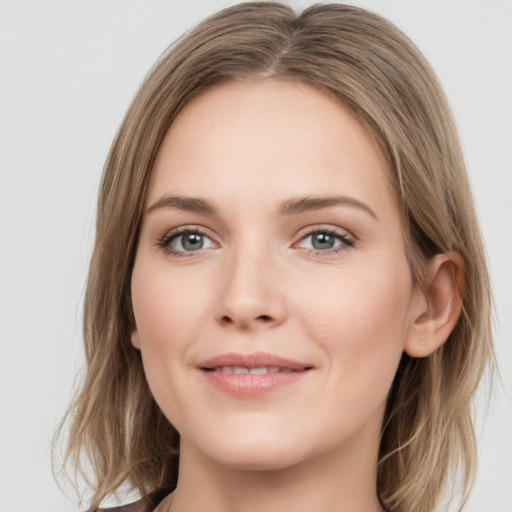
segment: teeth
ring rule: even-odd
[[[219,372],[238,375],[243,374],[262,374],[284,372],[289,372],[294,371],[287,368],[273,367],[259,367],[255,368],[237,367],[218,367],[214,369],[215,372]]]
[[[264,374],[268,373],[268,372],[267,368],[263,367],[258,367],[260,368],[251,368],[250,371],[251,374]]]

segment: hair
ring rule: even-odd
[[[426,265],[435,254],[456,251],[464,260],[464,287],[461,316],[446,343],[426,359],[403,355],[388,398],[378,462],[377,494],[384,509],[394,512],[430,512],[437,507],[450,476],[459,475],[462,482],[462,504],[468,496],[476,466],[476,446],[471,413],[472,398],[486,366],[493,359],[490,290],[484,253],[457,133],[445,97],[432,69],[412,42],[390,22],[361,8],[341,4],[313,5],[299,14],[283,4],[249,2],[224,9],[189,32],[162,55],[141,85],[117,133],[106,162],[99,193],[95,242],[86,289],[83,326],[87,367],[85,377],[59,429],[69,428],[64,467],[71,462],[77,475],[84,477],[93,489],[89,510],[96,509],[107,495],[116,493],[123,481],[144,495],[172,490],[176,484],[180,437],[157,406],[146,381],[139,351],[131,345],[130,336],[134,325],[130,283],[148,181],[156,154],[166,132],[180,110],[195,97],[226,82],[276,80],[310,85],[335,98],[356,115],[380,148],[401,209],[409,264],[414,282],[426,289]],[[94,474],[95,481],[88,480],[85,460]]]

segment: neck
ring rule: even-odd
[[[376,493],[376,473],[377,445],[374,450],[354,450],[350,453],[339,454],[337,450],[329,452],[285,468],[270,470],[242,470],[225,467],[195,451],[192,447],[182,441],[178,485],[172,506],[172,512],[202,511],[215,512],[280,512],[288,510],[297,512],[382,512]]]

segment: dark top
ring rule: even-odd
[[[153,512],[157,507],[160,503],[173,489],[164,489],[151,494],[147,497],[144,497],[139,500],[135,502],[130,504],[117,507],[109,508],[100,508],[93,512]]]
[[[151,512],[155,509],[157,505],[153,505],[145,499],[143,497],[142,499],[130,504],[117,507],[109,508],[101,508],[94,512]]]

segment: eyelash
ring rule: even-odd
[[[309,237],[316,234],[327,234],[341,241],[341,244],[337,247],[325,250],[311,249],[303,249],[308,255],[317,256],[330,256],[338,254],[348,250],[353,247],[355,243],[353,239],[346,234],[331,228],[312,228],[302,235],[299,241],[292,246],[296,247],[298,243],[303,241]],[[171,243],[178,237],[188,234],[198,234],[211,239],[208,233],[199,227],[182,227],[176,228],[165,234],[164,236],[157,240],[156,245],[167,254],[173,257],[179,258],[184,257],[192,257],[196,255],[198,251],[184,251],[176,250],[171,247]]]
[[[336,255],[348,250],[354,246],[354,240],[344,233],[332,228],[312,228],[300,237],[299,242],[295,243],[294,247],[300,242],[315,234],[326,234],[331,236],[336,239],[340,240],[341,244],[337,247],[325,250],[311,249],[303,249],[308,255],[315,256],[329,256]]]
[[[198,251],[181,251],[173,249],[171,245],[174,239],[187,234],[198,234],[211,239],[208,233],[199,227],[194,226],[192,227],[181,227],[173,229],[158,240],[156,245],[160,248],[167,254],[173,257],[179,258],[184,257],[190,257],[195,255]]]

